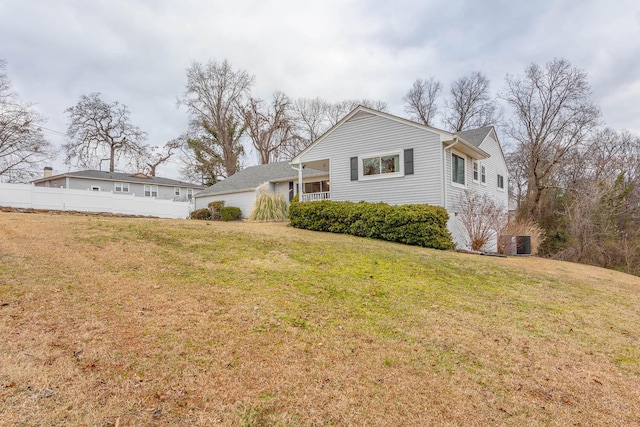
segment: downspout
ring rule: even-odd
[[[455,146],[459,141],[456,136],[455,138],[454,136],[454,143],[444,148],[443,153],[443,192],[444,198],[443,203],[443,207],[447,210],[447,183],[446,160],[446,151],[451,148]]]

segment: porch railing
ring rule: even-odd
[[[330,195],[330,191],[326,191],[328,192],[307,193],[303,193],[301,196],[301,201],[303,202],[314,201],[326,200],[331,199]]]

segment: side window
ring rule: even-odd
[[[452,152],[452,182],[458,184],[465,185],[465,159]]]

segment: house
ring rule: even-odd
[[[456,217],[458,210],[458,200],[465,190],[488,195],[508,210],[508,171],[503,152],[494,128],[490,126],[456,133],[452,133],[426,126],[389,114],[359,106],[348,114],[339,122],[291,160],[290,164],[299,174],[296,182],[304,182],[304,171],[308,168],[324,172],[324,176],[316,175],[316,180],[328,183],[326,188],[301,188],[300,201],[322,200],[384,202],[391,204],[408,204],[423,203],[445,207],[450,215],[448,227],[458,247],[464,247],[464,236]]]
[[[241,218],[249,217],[255,201],[257,188],[265,183],[268,191],[282,194],[286,201],[291,201],[298,192],[296,183],[298,182],[298,172],[292,168],[288,161],[273,163],[248,167],[225,179],[195,194],[195,209],[206,208],[210,202],[224,200],[226,206],[235,206],[241,208]],[[324,171],[309,168],[305,168],[302,173],[304,185],[304,191],[308,194],[328,194],[329,183],[327,180],[328,174]]]
[[[202,189],[202,186],[166,178],[151,176],[140,173],[122,173],[92,170],[87,170],[53,175],[51,167],[47,167],[44,171],[44,177],[31,182],[36,186],[44,187],[86,190],[101,192],[107,191],[116,194],[128,194],[139,197],[148,197],[167,200],[182,201],[191,200],[194,193]]]

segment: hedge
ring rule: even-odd
[[[241,209],[237,207],[231,206],[225,206],[227,207],[222,207],[220,210],[220,215],[222,220],[225,221],[233,221],[238,219],[241,215]]]
[[[389,205],[385,203],[347,202],[325,200],[320,201],[297,203],[291,203],[289,210],[290,223],[293,227],[319,231],[339,233],[372,238],[438,249],[450,249],[454,247],[451,235],[447,228],[448,214],[444,208],[424,204],[402,205]]]
[[[203,220],[210,220],[211,218],[211,211],[207,208],[201,208],[203,209],[198,209],[193,211],[189,214],[190,219]]]

